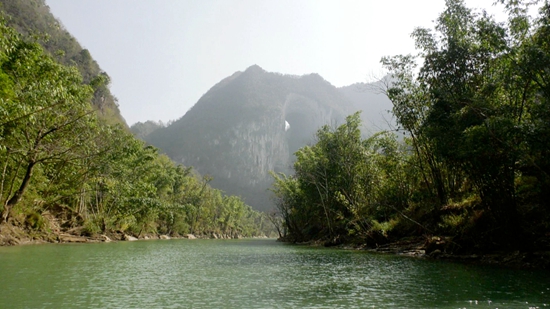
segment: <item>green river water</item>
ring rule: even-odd
[[[156,240],[147,241],[88,244],[36,245],[0,248],[0,308],[501,308],[550,308],[550,272],[515,270],[475,265],[469,265],[355,251],[289,245],[270,240]]]

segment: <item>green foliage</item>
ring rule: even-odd
[[[379,222],[376,220],[371,221],[372,227],[371,226],[371,231],[377,232],[387,237],[390,232],[396,227],[398,223],[398,219],[391,219],[387,221]]]
[[[279,210],[290,238],[299,241],[321,238],[337,239],[350,235],[376,238],[377,233],[388,237],[414,233],[443,233],[455,236],[457,241],[480,246],[519,247],[546,234],[550,215],[547,206],[550,189],[549,167],[550,79],[550,7],[546,1],[541,5],[538,18],[532,20],[527,13],[528,4],[521,1],[501,1],[510,15],[508,24],[497,23],[491,16],[467,8],[461,0],[446,0],[446,9],[437,20],[434,29],[417,28],[412,34],[420,54],[382,58],[382,64],[390,71],[391,81],[386,92],[393,104],[393,112],[400,127],[406,134],[405,144],[400,144],[389,135],[381,134],[361,142],[357,140],[356,115],[349,117],[347,123],[336,129],[325,127],[318,131],[316,144],[298,150],[294,177],[277,176],[274,188]]]
[[[25,224],[30,228],[34,230],[41,230],[45,228],[46,224],[45,220],[42,216],[42,215],[35,211],[30,211],[26,216],[25,220]]]
[[[100,68],[87,49],[83,49],[78,42],[51,13],[44,0],[3,0],[0,4],[1,16],[5,18],[6,25],[14,29],[24,37],[26,41],[38,42],[44,49],[46,53],[52,56],[58,62],[67,66],[74,66],[79,72],[84,83],[92,85],[94,80],[106,74]],[[110,92],[108,78],[105,83],[94,88],[92,103],[98,114],[99,118],[109,124],[119,124],[127,126],[121,115],[115,98]]]
[[[415,174],[407,174],[409,152],[404,147],[400,147],[393,135],[384,133],[376,135],[366,140],[361,140],[359,112],[348,117],[346,123],[335,129],[325,126],[318,131],[316,145],[303,147],[296,154],[297,159],[294,167],[296,174],[292,177],[273,174],[275,178],[274,192],[277,207],[283,219],[285,230],[290,238],[296,241],[305,241],[318,238],[337,239],[351,235],[355,237],[366,237],[371,231],[388,231],[395,223],[392,218],[396,213],[407,208],[412,196],[412,186],[415,182]],[[376,220],[387,221],[382,223]]]
[[[176,165],[167,157],[159,154],[157,149],[133,137],[121,125],[111,125],[98,119],[92,108],[93,93],[109,82],[107,75],[92,79],[90,86],[85,83],[78,69],[59,64],[36,43],[29,42],[4,24],[0,23],[0,103],[0,112],[3,116],[0,125],[0,201],[2,206],[3,222],[20,222],[32,230],[43,230],[46,224],[42,214],[48,211],[58,217],[65,228],[82,227],[83,233],[90,235],[112,231],[118,231],[140,235],[162,232],[168,234],[189,233],[204,234],[217,233],[234,237],[260,235],[268,230],[261,222],[262,215],[254,211],[239,198],[226,196],[209,186],[210,177],[196,175],[191,169]],[[21,220],[9,217],[21,213]],[[83,53],[82,57],[89,59],[89,54]]]
[[[55,165],[69,165],[88,151],[87,141],[94,133],[94,118],[91,114],[88,100],[91,94],[91,88],[83,84],[79,72],[73,68],[62,66],[46,55],[38,44],[25,42],[12,32],[8,37],[1,53],[0,69],[11,82],[3,84],[7,89],[2,92],[13,94],[2,101],[2,114],[8,115],[0,124],[2,135],[1,140],[5,150],[1,153],[4,168],[1,179],[4,211],[3,216],[6,221],[10,209],[19,202],[28,187],[36,168],[42,168],[47,173],[47,167]],[[5,33],[11,32],[5,25],[0,25]]]
[[[530,144],[533,130],[549,119],[535,112],[545,99],[541,100],[548,83],[539,78],[549,73],[540,71],[540,67],[545,67],[549,52],[543,48],[548,45],[548,4],[541,6],[539,19],[533,22],[527,16],[526,6],[520,1],[504,1],[510,16],[508,27],[495,21],[484,13],[479,14],[465,7],[463,1],[449,0],[445,11],[440,16],[435,27],[436,33],[426,29],[416,29],[413,34],[423,62],[417,77],[411,68],[402,69],[406,63],[397,56],[393,62],[386,59],[384,63],[398,80],[387,92],[397,108],[407,102],[400,94],[409,99],[414,92],[410,89],[424,89],[425,97],[424,102],[430,102],[415,131],[407,127],[408,119],[396,113],[399,122],[419,140],[416,144],[429,150],[430,156],[420,157],[425,166],[436,166],[441,176],[441,190],[444,194],[439,207],[445,206],[447,199],[474,194],[480,198],[480,207],[488,218],[491,226],[486,227],[500,234],[491,236],[500,243],[514,243],[525,235],[518,232],[522,217],[528,217],[529,213],[520,213],[519,199],[523,193],[517,190],[517,177],[525,173],[538,179],[542,185],[548,177],[544,170],[532,167],[542,164],[533,155],[533,151],[547,152],[548,144]],[[462,225],[472,213],[445,215],[443,225],[448,226]],[[428,177],[427,183],[438,185],[438,177]],[[545,197],[539,194],[539,202]]]
[[[103,219],[96,215],[91,215],[93,216],[90,216],[83,222],[82,227],[83,228],[82,233],[85,235],[90,235],[90,236],[99,234],[103,231],[102,227],[103,223]]]

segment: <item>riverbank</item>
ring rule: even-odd
[[[445,249],[453,245],[450,240],[442,237],[432,237],[427,240],[425,236],[412,238],[404,239],[375,248],[367,249],[374,252],[394,254],[441,260],[445,260],[457,262],[504,266],[506,267],[528,269],[550,269],[550,251],[546,250],[534,251],[522,251],[518,250],[508,251],[494,251],[462,253],[454,253]]]
[[[52,243],[93,243],[117,241],[129,241],[159,239],[237,239],[244,238],[240,235],[227,235],[215,233],[199,234],[190,234],[176,235],[148,234],[136,235],[119,231],[107,232],[102,234],[90,235],[83,235],[81,227],[74,228],[65,230],[57,229],[49,231],[38,231],[4,223],[0,224],[0,246],[26,245]]]
[[[43,231],[30,231],[20,227],[7,224],[0,224],[0,246],[28,245],[50,243],[92,243],[118,241],[132,241],[142,239],[167,239],[174,238],[166,235],[145,235],[138,237],[119,232],[100,234],[90,236],[80,234],[79,229],[75,229],[66,231],[42,232]],[[177,237],[178,238],[197,238],[193,235],[189,234],[188,235]]]
[[[441,237],[407,237],[380,245],[374,246],[359,242],[341,243],[337,244],[321,240],[302,243],[297,245],[322,246],[353,250],[362,250],[382,254],[390,254],[437,260],[446,260],[455,262],[494,265],[513,268],[532,269],[550,269],[550,250],[526,251],[515,250],[509,251],[478,252],[465,254],[457,254],[447,249],[453,245],[449,238]],[[155,234],[133,235],[119,231],[89,236],[81,234],[82,229],[76,228],[68,230],[57,230],[46,232],[23,228],[18,226],[2,223],[0,227],[0,246],[26,245],[52,243],[93,243],[117,241],[129,241],[159,239],[238,239],[243,237],[236,235],[221,235],[214,233],[202,235],[187,234],[183,235],[163,235]]]
[[[336,244],[332,242],[323,241],[319,240],[302,243],[298,245],[321,246],[352,250],[363,250],[380,254],[390,254],[399,255],[436,260],[443,260],[456,262],[500,266],[510,268],[550,270],[550,250],[531,250],[493,251],[461,253],[453,252],[450,248],[456,246],[449,237],[431,236],[433,237],[418,236],[413,237],[406,237],[380,245],[370,245],[367,243],[355,241]]]

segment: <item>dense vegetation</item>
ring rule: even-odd
[[[87,81],[77,67],[62,65],[37,42],[17,32],[4,21],[0,23],[0,197],[1,223],[19,226],[35,232],[48,232],[50,228],[72,229],[88,235],[113,231],[137,235],[150,234],[182,234],[186,233],[205,234],[215,233],[232,237],[260,235],[262,227],[266,227],[263,215],[254,211],[239,198],[225,195],[208,185],[211,178],[198,176],[191,169],[175,164],[152,147],[132,137],[123,124],[110,124],[99,116],[93,101],[96,93],[105,87],[109,77],[101,73]]]
[[[550,155],[550,6],[547,1],[539,5],[538,17],[529,17],[528,4],[521,1],[502,1],[509,16],[508,23],[498,23],[484,12],[477,12],[467,8],[461,0],[446,0],[446,10],[438,17],[434,29],[417,28],[413,33],[420,54],[382,58],[382,63],[390,72],[386,92],[393,104],[393,113],[401,131],[406,135],[404,143],[398,142],[394,133],[382,133],[362,140],[359,129],[359,114],[352,115],[339,128],[323,127],[317,133],[316,143],[298,150],[293,176],[275,175],[274,193],[280,215],[280,231],[288,240],[301,241],[323,239],[336,243],[353,239],[375,243],[409,235],[442,235],[452,237],[453,250],[549,248],[548,233],[550,226]]]
[[[0,0],[0,10],[7,24],[25,37],[37,40],[46,51],[62,64],[76,67],[81,74],[84,82],[88,83],[99,76],[104,77],[104,83],[95,87],[92,99],[92,104],[96,110],[100,119],[109,124],[119,124],[127,126],[119,111],[117,100],[111,93],[109,89],[109,76],[102,71],[87,49],[82,48],[79,43],[50,12],[44,0]]]

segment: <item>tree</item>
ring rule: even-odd
[[[415,58],[400,56],[382,59],[396,81],[387,92],[394,105],[394,111],[400,123],[410,132],[416,149],[426,149],[416,153],[420,158],[424,158],[430,168],[432,177],[427,177],[427,184],[435,184],[440,200],[440,206],[447,204],[449,199],[460,197],[470,185],[481,198],[483,210],[491,225],[491,229],[498,232],[503,242],[518,236],[517,227],[519,223],[517,193],[516,188],[519,174],[527,162],[533,163],[529,142],[532,130],[543,122],[536,118],[543,115],[534,113],[541,104],[540,98],[547,84],[540,77],[548,73],[539,70],[545,66],[548,53],[544,51],[548,41],[547,26],[544,16],[548,14],[548,5],[543,5],[537,27],[531,21],[527,14],[526,5],[521,1],[503,1],[510,15],[508,27],[496,21],[484,12],[477,13],[466,7],[462,0],[446,0],[446,9],[437,20],[434,30],[419,28],[413,32],[422,65],[416,76],[413,66]]]
[[[2,23],[2,32],[8,34],[2,45],[0,55],[2,75],[5,82],[3,92],[11,94],[2,98],[2,114],[6,116],[0,124],[2,135],[4,170],[2,177],[3,199],[3,221],[7,220],[12,207],[19,202],[31,182],[36,166],[52,162],[68,162],[81,156],[85,150],[87,141],[93,136],[94,118],[89,103],[93,88],[82,83],[82,79],[77,69],[60,65],[44,52],[38,44],[23,41]]]
[[[325,126],[317,131],[317,144],[304,147],[296,152],[297,159],[294,165],[295,176],[291,177],[273,174],[275,181],[273,191],[276,198],[276,204],[283,219],[284,226],[295,240],[308,240],[318,238],[325,238],[336,240],[341,237],[365,228],[364,215],[373,174],[370,172],[368,155],[361,140],[359,112],[346,118],[346,123],[336,128]]]

